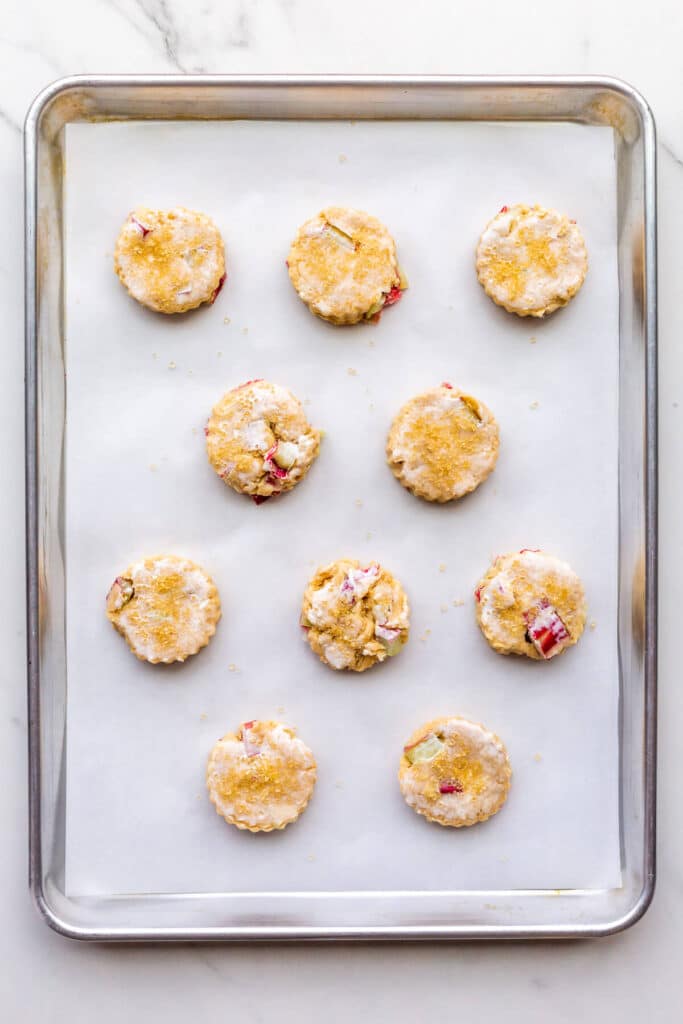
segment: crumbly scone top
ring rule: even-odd
[[[141,303],[157,311],[169,313],[185,311],[213,299],[225,272],[224,246],[220,233],[212,221],[204,214],[179,207],[166,211],[137,207],[129,216],[122,228],[116,244],[115,257],[116,271],[131,294]]]
[[[115,580],[107,596],[107,613],[110,620],[125,637],[134,653],[140,658],[152,662],[182,661],[205,645],[213,634],[220,615],[220,604],[216,587],[210,577],[192,561],[171,555],[145,558],[135,563]]]
[[[394,240],[381,222],[365,212],[341,207],[329,207],[303,224],[291,246],[287,262],[291,281],[302,299],[319,316],[337,323],[354,323],[381,309],[383,303],[392,290],[406,287],[399,272]]]
[[[405,746],[399,769],[400,786],[407,803],[421,814],[444,825],[458,826],[471,824],[488,818],[500,808],[509,790],[511,772],[506,750],[500,739],[481,725],[458,716],[435,719],[415,731]],[[417,752],[416,760],[412,763],[408,752]]]
[[[401,408],[392,425],[387,442],[387,457],[392,470],[405,486],[415,493],[430,500],[445,501],[460,497],[474,489],[494,468],[498,456],[499,438],[498,425],[489,409],[478,400],[445,383],[411,399]]]
[[[528,549],[497,557],[475,591],[477,618],[487,638],[497,649],[525,655],[535,659],[554,656],[578,640],[584,628],[586,617],[586,605],[583,585],[574,570],[564,561],[544,552]],[[529,637],[529,631],[538,620],[543,626],[545,621],[554,612],[564,627],[556,641],[544,656]]]
[[[241,385],[226,393],[214,407],[206,428],[206,447],[210,463],[224,482],[239,492],[265,498],[293,488],[305,475],[319,452],[321,433],[309,424],[300,402],[287,388],[261,380],[254,380]]]
[[[212,749],[207,768],[207,781],[210,797],[218,813],[234,825],[254,831],[277,829],[294,820],[307,804],[316,780],[316,764],[312,752],[296,735],[292,728],[276,721],[253,721],[245,723],[234,733],[227,733]]]
[[[406,595],[400,583],[384,568],[375,562],[364,566],[356,560],[342,559],[318,570],[307,586],[304,596],[301,620],[310,647],[332,668],[362,671],[398,652],[408,639],[409,627],[409,607]]]
[[[481,236],[477,250],[477,270],[480,281],[491,298],[511,311],[531,315],[542,315],[566,304],[582,284],[587,268],[587,255],[584,240],[576,224],[564,214],[535,205],[531,207],[521,204],[506,207],[493,218]]]

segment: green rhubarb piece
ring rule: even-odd
[[[432,734],[418,742],[408,747],[404,748],[405,755],[411,764],[428,761],[432,760],[444,747],[444,744],[436,735]]]

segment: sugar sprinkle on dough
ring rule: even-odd
[[[241,724],[236,732],[224,735],[213,748],[208,760],[206,781],[210,799],[219,815],[238,828],[253,832],[279,830],[296,820],[308,804],[316,781],[316,762],[310,749],[297,737],[294,729],[280,722],[255,720]]]
[[[393,422],[387,438],[386,451],[389,467],[400,482],[415,495],[429,501],[445,502],[457,499],[475,489],[492,472],[498,458],[499,427],[491,411],[480,401],[445,382],[409,400],[399,411]]]
[[[300,621],[311,649],[329,666],[336,670],[347,669],[360,672],[398,653],[407,641],[409,632],[409,607],[406,595],[400,583],[384,568],[374,561],[364,566],[356,560],[342,559],[318,570],[310,581],[305,591]]]
[[[330,206],[303,224],[291,246],[287,261],[291,282],[302,300],[314,314],[331,323],[339,325],[353,324],[379,316],[384,307],[397,302],[408,285],[398,265],[394,240],[381,222],[365,212],[349,208]]]
[[[134,563],[114,581],[107,596],[106,605],[107,617],[126,640],[132,652],[140,659],[154,664],[184,661],[207,644],[215,632],[221,613],[219,595],[214,583],[202,568],[190,560],[173,555],[163,555],[146,558]]]
[[[586,621],[586,604],[583,586],[578,576],[566,562],[539,550],[525,549],[497,557],[474,591],[477,622],[490,646],[499,653],[524,655],[535,660],[549,660],[580,640]]]
[[[290,490],[305,477],[319,452],[321,433],[309,424],[300,402],[287,388],[261,380],[251,380],[227,392],[214,407],[205,431],[207,454],[211,465],[224,482],[235,490],[261,500]]]
[[[562,213],[536,205],[516,204],[502,209],[488,224],[479,241],[476,253],[476,267],[479,280],[487,294],[495,303],[520,316],[543,317],[567,304],[580,288],[586,276],[588,261],[584,240],[575,222]]]
[[[429,820],[444,826],[455,827],[470,826],[487,819],[498,812],[507,798],[512,774],[506,749],[499,737],[482,726],[459,716],[437,718],[414,731],[404,748],[399,767],[399,784],[405,800],[411,808]]]
[[[115,247],[114,264],[116,272],[131,296],[143,305],[157,312],[168,314],[181,313],[214,301],[226,278],[224,247],[220,233],[211,219],[202,213],[178,207],[166,211],[137,207],[128,217],[121,230]]]

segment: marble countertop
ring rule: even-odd
[[[683,8],[669,0],[644,4],[629,0],[578,0],[569,8],[526,0],[493,0],[481,5],[450,0],[426,0],[416,8],[380,0],[350,0],[335,6],[307,0],[128,0],[4,0],[0,32],[0,220],[6,232],[0,267],[3,314],[0,430],[5,446],[0,528],[4,570],[0,599],[4,655],[0,667],[0,737],[5,781],[0,793],[2,925],[0,929],[0,1007],[9,1022],[181,1020],[219,1010],[254,1021],[292,1018],[427,1020],[442,1015],[449,1004],[461,1019],[489,1021],[497,1011],[513,1022],[640,1021],[645,1013],[658,1020],[674,1019],[669,1007],[680,991],[680,959],[683,946],[683,803],[674,766],[683,726],[683,704],[672,681],[675,657],[673,619],[680,602],[683,549],[677,536],[683,490],[679,468],[683,463],[683,310],[676,305],[676,231],[683,226],[683,121],[680,110],[680,56],[683,39]],[[26,885],[26,719],[24,678],[23,439],[23,227],[21,123],[31,99],[48,82],[63,75],[86,72],[564,73],[607,74],[624,78],[640,90],[652,106],[659,128],[660,363],[661,495],[660,765],[658,890],[648,915],[629,932],[607,939],[583,942],[436,945],[280,947],[103,947],[68,942],[49,931],[34,911]]]

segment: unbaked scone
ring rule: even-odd
[[[413,398],[403,405],[393,422],[388,435],[386,446],[387,461],[396,478],[415,495],[430,501],[445,502],[459,498],[475,489],[492,471],[497,461],[499,444],[499,429],[493,414],[481,401],[456,389],[448,381]]]
[[[413,733],[404,749],[399,768],[399,782],[402,794],[410,807],[429,820],[445,826],[456,827],[469,826],[487,819],[499,811],[507,797],[510,786],[511,770],[506,749],[500,738],[481,725],[458,716],[435,719],[422,726]]]
[[[498,556],[475,590],[477,621],[490,646],[499,653],[524,655],[535,660],[548,660],[577,642],[583,631],[586,619],[586,604],[583,586],[578,576],[566,562],[539,550],[523,549],[521,551]]]
[[[299,296],[314,314],[331,323],[339,325],[354,324],[364,320],[377,320],[383,308],[397,302],[408,284],[398,264],[395,243],[385,226],[373,216],[359,210],[333,206],[325,209],[301,226],[289,252],[287,263],[290,279]]]
[[[114,581],[107,595],[106,608],[108,618],[126,640],[132,652],[140,659],[155,664],[183,661],[206,645],[214,634],[221,612],[218,590],[212,580],[202,568],[190,560],[172,554],[146,558],[134,563]]]
[[[375,561],[364,567],[356,560],[341,559],[318,570],[306,587],[300,621],[311,649],[330,667],[361,672],[399,652],[409,638],[409,607],[406,595],[400,583],[384,568]]]
[[[178,207],[166,211],[137,207],[128,217],[121,230],[116,243],[114,259],[116,273],[132,297],[151,310],[167,314],[182,313],[215,300],[226,278],[223,238],[212,220],[202,213]]]
[[[287,388],[261,380],[251,380],[226,393],[215,406],[205,429],[207,454],[212,467],[225,483],[240,493],[252,496],[257,503],[291,489],[304,478],[319,452],[321,433],[308,423],[302,404]]]
[[[520,316],[542,317],[567,304],[580,288],[586,276],[588,262],[584,239],[575,222],[562,213],[536,205],[530,207],[520,203],[503,209],[488,223],[479,241],[476,253],[476,268],[479,280],[487,294],[495,303]]]
[[[294,729],[275,721],[250,721],[241,725],[235,733],[228,733],[213,746],[208,760],[206,780],[210,799],[219,815],[238,828],[254,832],[281,829],[297,819],[309,802],[316,780],[316,763],[312,752],[296,735]]]

